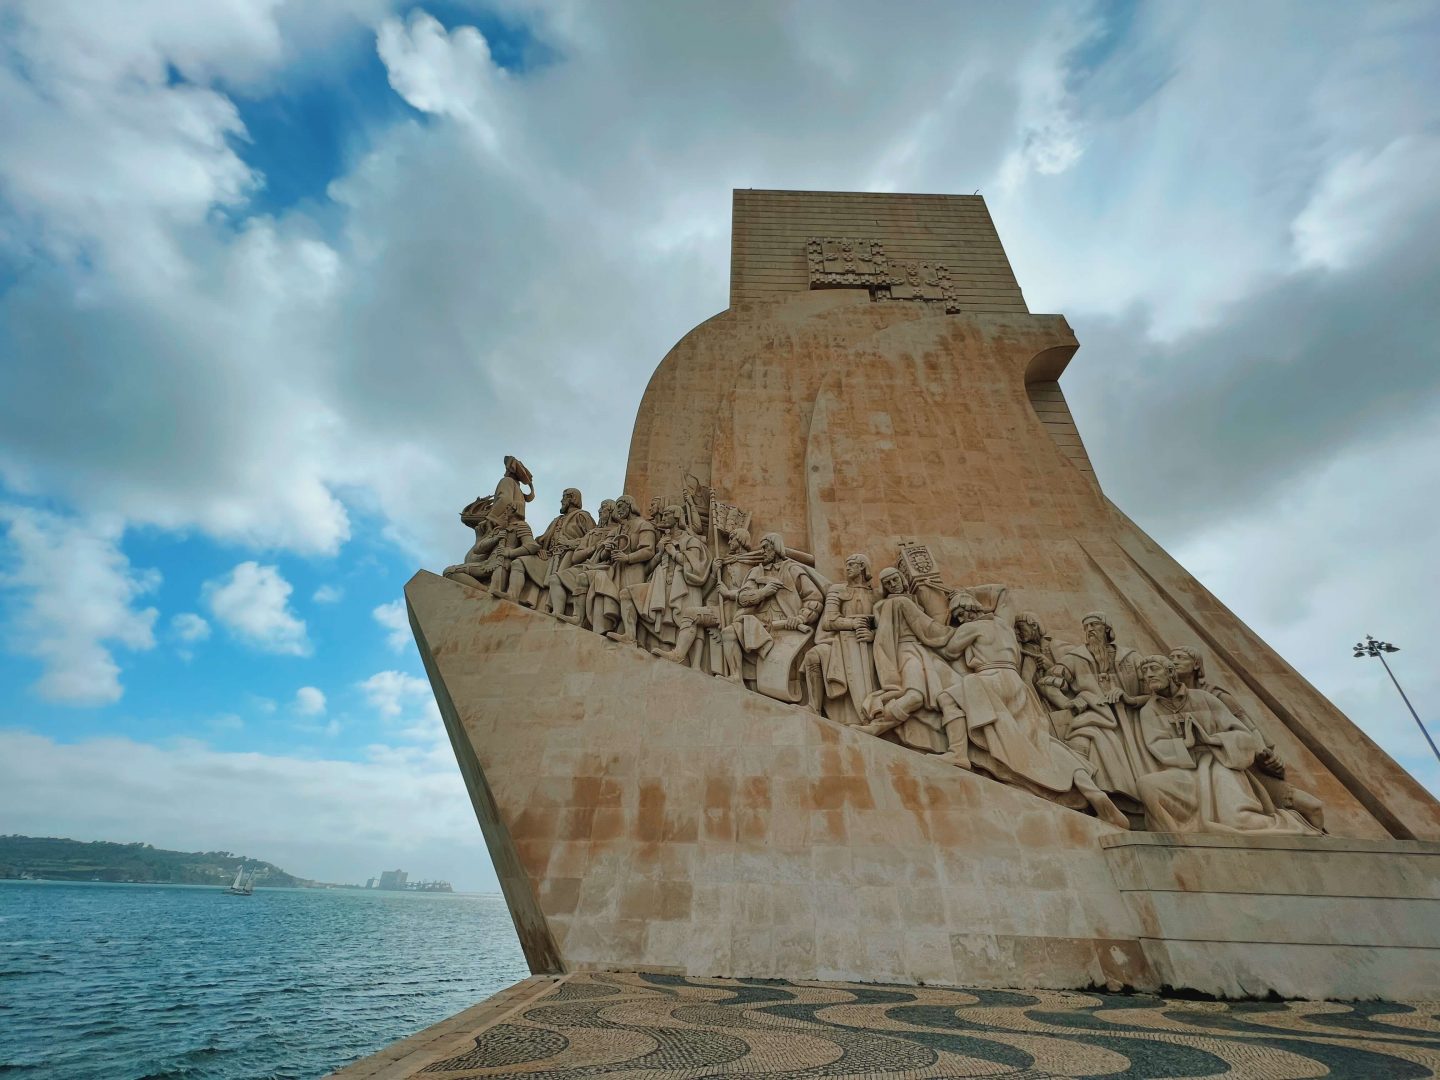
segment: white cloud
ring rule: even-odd
[[[110,704],[122,698],[121,669],[111,650],[116,647],[139,651],[154,648],[155,607],[135,608],[135,601],[160,586],[160,573],[154,569],[135,570],[120,549],[123,528],[116,518],[72,519],[28,507],[0,505],[0,523],[6,527],[5,546],[0,552],[0,586],[19,592],[16,614],[6,629],[13,650],[41,661],[44,671],[34,688],[41,697],[64,704],[89,706]]]
[[[326,695],[316,687],[310,686],[303,686],[297,690],[293,707],[298,714],[304,716],[320,716],[326,711]]]
[[[384,719],[396,719],[408,708],[415,704],[428,701],[432,690],[426,680],[396,670],[388,670],[374,674],[359,684],[369,702]]]
[[[342,587],[326,584],[318,587],[312,595],[312,602],[319,604],[334,604],[343,599],[345,592]]]
[[[372,617],[387,631],[386,640],[388,647],[393,651],[402,652],[409,648],[413,639],[405,603],[402,598],[373,608]]]
[[[496,890],[496,884],[463,782],[448,753],[440,755],[378,747],[363,761],[310,760],[253,753],[222,753],[192,739],[161,747],[113,737],[62,744],[33,733],[0,730],[0,816],[7,830],[28,834],[149,843],[182,850],[228,849],[268,860],[297,875],[339,882],[360,882],[387,866],[404,866],[415,876],[448,878],[458,889]]]
[[[462,120],[490,153],[498,149],[501,136],[496,128],[497,117],[512,111],[496,100],[508,76],[493,63],[487,41],[473,26],[460,26],[449,32],[432,16],[416,8],[405,21],[394,18],[383,20],[377,36],[377,49],[394,90],[419,111]]]
[[[288,603],[293,588],[274,566],[263,566],[251,560],[238,564],[224,577],[205,583],[202,594],[212,613],[237,639],[261,651],[287,655],[308,656],[312,651],[305,622],[294,614]]]
[[[173,615],[170,621],[172,632],[177,640],[187,643],[193,643],[208,639],[212,633],[209,623],[202,617],[194,613],[186,612]]]
[[[1375,151],[1357,150],[1336,161],[1320,180],[1310,200],[1293,221],[1296,252],[1302,263],[1338,270],[1352,267],[1394,243],[1397,231],[1410,228],[1416,216],[1425,214],[1435,201],[1433,178],[1440,173],[1440,137],[1402,135]]]

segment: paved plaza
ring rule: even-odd
[[[654,974],[606,973],[531,978],[477,1007],[337,1074],[347,1080],[392,1080],[396,1078],[551,1077],[701,1078],[706,1077],[1093,1077],[1374,1078],[1433,1077],[1440,1068],[1440,1003],[1346,1002],[1223,1002],[1075,992],[975,990],[840,983],[707,979]]]

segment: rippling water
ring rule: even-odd
[[[448,1017],[528,974],[504,901],[495,897],[350,891],[259,889],[249,898],[201,887],[0,881],[0,1076],[63,1078],[313,1078]]]

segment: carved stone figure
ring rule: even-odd
[[[1050,635],[1045,632],[1037,616],[1031,612],[1022,612],[1015,619],[1014,628],[1021,651],[1020,671],[1022,679],[1030,683],[1045,704],[1053,711],[1068,711],[1071,699],[1067,672],[1056,658],[1057,648]],[[1062,645],[1060,651],[1067,647]]]
[[[1236,697],[1224,688],[1215,684],[1206,677],[1202,654],[1195,646],[1180,646],[1170,652],[1170,659],[1175,667],[1177,679],[1188,689],[1204,690],[1219,699],[1236,719],[1252,731],[1261,740],[1262,748],[1257,752],[1252,774],[1261,784],[1277,807],[1297,811],[1318,831],[1325,832],[1323,803],[1312,794],[1294,786],[1287,778],[1285,764],[1276,753],[1272,744],[1263,731],[1246,713]]]
[[[713,583],[706,610],[689,633],[682,633],[674,650],[677,654],[690,647],[686,637],[692,637],[703,627],[708,638],[711,673],[718,676],[739,678],[741,673],[729,671],[722,640],[724,629],[730,626],[739,613],[738,592],[747,575],[761,561],[761,552],[750,549],[751,537],[748,528],[737,522],[748,521],[749,515],[729,506],[712,501],[711,520],[727,532],[727,552],[714,560],[712,577]]]
[[[626,588],[644,583],[647,565],[655,553],[655,526],[636,512],[633,498],[623,494],[616,501],[612,513],[613,534],[601,541],[591,562],[599,562],[589,573],[585,607],[587,621],[591,629],[606,634],[617,626],[621,614],[621,598]]]
[[[832,586],[827,590],[814,646],[805,656],[803,666],[809,707],[827,717],[852,726],[865,723],[864,703],[876,687],[873,653],[875,596],[871,583],[871,561],[865,554],[852,554],[845,561],[845,584]]]
[[[1186,833],[1314,833],[1319,831],[1296,811],[1275,806],[1264,787],[1250,771],[1264,742],[1213,694],[1183,686],[1169,656],[1146,656],[1139,666],[1145,690],[1151,695],[1139,711],[1140,733],[1146,760],[1138,783],[1149,829]]]
[[[615,499],[606,499],[600,504],[598,520],[594,528],[587,532],[572,549],[561,555],[555,570],[547,580],[548,610],[562,620],[580,625],[584,619],[585,596],[588,588],[590,567],[589,561],[604,540],[614,535],[615,528],[611,522]],[[575,601],[577,610],[573,616],[568,613],[572,597]]]
[[[560,513],[537,540],[537,553],[517,557],[510,565],[506,590],[507,598],[525,606],[533,606],[525,586],[531,585],[545,597],[541,601],[542,610],[549,606],[549,595],[544,591],[551,576],[557,572],[563,556],[574,550],[595,525],[594,519],[583,509],[581,491],[576,488],[566,488],[562,495]]]
[[[681,630],[692,627],[703,605],[704,591],[710,576],[709,552],[702,540],[685,529],[682,506],[672,505],[661,509],[655,524],[657,528],[656,552],[647,567],[647,580],[624,589],[621,595],[622,630],[606,634],[613,640],[636,645],[642,628],[663,646],[674,646]]]
[[[766,533],[760,541],[761,562],[749,571],[736,596],[739,614],[721,633],[727,677],[742,682],[746,664],[754,664],[756,690],[780,701],[797,702],[802,692],[794,667],[800,651],[811,641],[814,627],[824,603],[822,586],[810,568],[786,556],[784,541],[778,533]]]
[[[952,619],[958,623],[946,645],[946,655],[959,655],[966,671],[957,684],[940,695],[949,746],[945,759],[1071,808],[1091,807],[1102,820],[1128,830],[1128,820],[1096,783],[1089,763],[1052,733],[1050,720],[1032,686],[1020,677],[1021,648],[1015,636],[1013,615],[1005,610],[1006,586],[988,585],[957,591],[951,598]]]
[[[473,587],[483,583],[475,575],[482,575],[486,581],[493,567],[485,566],[491,552],[495,546],[495,542],[488,542],[494,529],[489,520],[489,514],[493,501],[493,496],[480,496],[461,510],[459,515],[462,523],[473,530],[474,542],[461,563],[445,568],[444,576]]]
[[[711,586],[705,604],[681,620],[674,645],[671,649],[659,651],[657,655],[676,662],[695,664],[697,657],[695,647],[703,630],[708,640],[710,674],[722,676],[728,675],[721,643],[721,631],[732,622],[738,611],[738,590],[746,575],[760,560],[760,553],[749,551],[750,536],[744,528],[737,527],[727,538],[728,552],[712,561],[707,579]]]
[[[525,517],[525,505],[535,498],[532,474],[517,457],[506,455],[504,459],[504,474],[496,487],[489,515],[491,525],[502,528],[513,517],[523,521]]]
[[[516,511],[513,506],[505,506],[503,524],[493,524],[496,515],[493,510],[487,518],[488,532],[473,548],[465,563],[447,568],[445,576],[464,584],[476,587],[486,587],[496,597],[506,596],[504,586],[513,560],[537,552],[538,546],[531,530],[523,518],[515,517]]]
[[[1057,733],[1092,764],[1098,785],[1105,791],[1139,801],[1136,762],[1140,759],[1134,712],[1143,698],[1138,670],[1139,654],[1133,649],[1115,644],[1113,628],[1104,612],[1092,612],[1083,617],[1084,644],[1064,647],[1058,657],[1074,695],[1067,705],[1074,718],[1057,717]]]
[[[882,571],[879,578],[882,594],[874,609],[875,633],[873,648],[877,688],[864,702],[863,711],[869,722],[860,729],[874,735],[887,735],[895,741],[921,752],[941,753],[947,750],[939,699],[941,693],[960,679],[958,673],[938,652],[949,643],[951,628],[929,616],[906,590],[901,570],[891,567]]]

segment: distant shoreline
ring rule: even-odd
[[[297,885],[289,886],[257,886],[255,892],[352,893],[376,896],[445,897],[503,899],[501,892],[482,892],[402,890],[367,889],[362,886]],[[168,888],[210,891],[222,890],[224,886],[206,883],[188,883],[145,881],[94,881],[65,878],[16,878],[0,878],[0,885],[32,886],[57,885],[92,887],[117,887],[132,886],[150,888]]]

